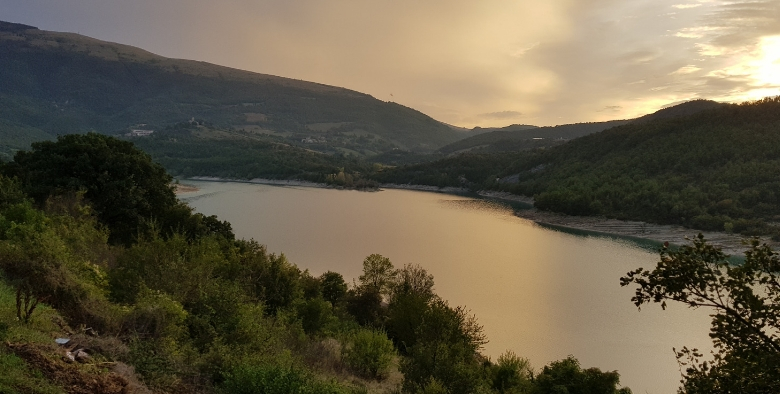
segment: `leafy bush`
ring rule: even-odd
[[[382,379],[386,377],[395,353],[392,342],[389,340],[384,332],[367,329],[360,329],[349,337],[347,346],[343,349],[342,354],[343,359],[350,368],[357,373],[367,378]]]
[[[160,338],[167,337],[176,339],[182,335],[184,331],[183,324],[187,316],[187,312],[184,309],[181,304],[172,299],[169,295],[157,291],[153,291],[145,288],[141,293],[138,300],[129,316],[125,327],[139,334],[153,338]]]
[[[321,382],[304,371],[294,367],[287,367],[280,365],[243,365],[231,372],[220,388],[223,394],[255,394],[259,393],[268,394],[346,394],[352,391],[348,388],[333,382]]]
[[[326,328],[335,318],[332,312],[332,308],[330,303],[321,298],[316,298],[304,301],[298,306],[298,316],[300,317],[303,329],[306,333],[311,335],[323,332]]]

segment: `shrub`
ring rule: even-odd
[[[225,394],[254,394],[258,393],[269,394],[286,394],[290,393],[303,394],[344,394],[352,392],[348,388],[333,382],[322,382],[313,377],[305,371],[294,367],[288,367],[280,365],[242,365],[230,373],[225,381],[221,386],[221,392]]]
[[[346,364],[354,371],[363,376],[380,380],[386,377],[394,355],[394,350],[393,345],[384,332],[366,329],[360,329],[349,338],[349,342],[342,352],[342,356]]]
[[[139,334],[153,338],[159,338],[168,337],[174,339],[178,339],[184,332],[184,324],[187,314],[182,305],[166,294],[144,288],[141,292],[138,301],[131,312],[126,325],[130,329]]]
[[[298,316],[300,317],[302,326],[305,332],[310,335],[317,334],[323,332],[326,328],[335,318],[333,315],[331,308],[331,304],[321,298],[315,298],[301,302],[298,307]]]

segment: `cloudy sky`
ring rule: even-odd
[[[516,123],[546,125],[628,118],[652,112],[669,104],[699,98],[736,102],[780,94],[780,0],[731,1],[715,0],[220,0],[0,0],[0,19],[33,25],[42,29],[75,32],[105,40],[137,46],[164,56],[200,60],[237,68],[345,87],[413,107],[439,120],[459,126],[500,126]]]

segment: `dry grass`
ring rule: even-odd
[[[380,381],[366,379],[352,373],[343,361],[341,357],[342,345],[339,341],[333,338],[327,338],[309,345],[304,351],[304,362],[308,367],[317,372],[324,378],[331,378],[335,376],[337,381],[358,387],[365,388],[366,392],[379,394],[392,393],[397,392],[403,380],[403,376],[398,369],[398,364],[399,358],[395,356],[386,378]]]

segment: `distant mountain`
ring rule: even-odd
[[[341,149],[367,155],[398,149],[420,152],[430,151],[461,138],[458,132],[420,112],[398,104],[377,100],[369,95],[338,87],[239,70],[197,61],[165,58],[135,47],[102,41],[76,34],[45,31],[29,26],[0,21],[0,151],[7,155],[16,149],[25,148],[31,141],[52,138],[57,134],[90,131],[112,134],[126,133],[133,129],[158,130],[170,125],[192,120],[215,127],[278,136],[291,143],[308,144],[315,150],[337,152]]]
[[[448,144],[438,149],[438,153],[447,154],[476,150],[483,152],[492,152],[513,151],[557,145],[568,140],[576,138],[630,122],[623,120],[605,122],[583,123],[544,127],[525,125],[513,125],[502,128],[490,129],[486,132]]]
[[[487,152],[500,152],[525,150],[534,148],[555,146],[572,139],[599,132],[618,126],[630,123],[644,123],[654,120],[671,118],[690,115],[703,111],[722,107],[728,104],[707,100],[694,100],[665,108],[639,118],[627,120],[617,120],[602,122],[581,123],[544,127],[521,125],[514,125],[501,128],[480,129],[476,128],[471,132],[480,131],[475,135],[454,142],[439,148],[438,153],[447,154],[470,151]]]

